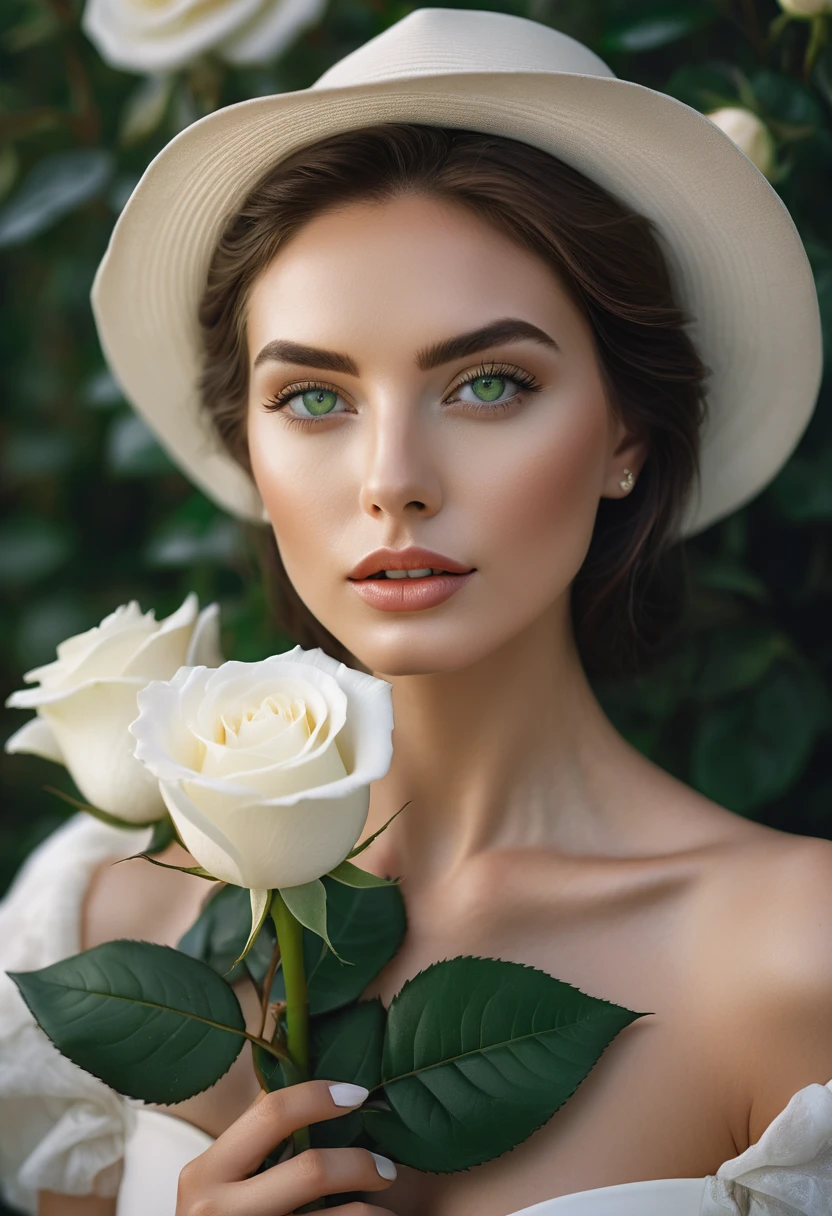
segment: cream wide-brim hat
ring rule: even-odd
[[[682,533],[690,536],[752,498],[780,469],[807,426],[819,388],[822,366],[820,316],[811,268],[791,216],[773,188],[746,155],[707,117],[660,92],[617,78],[592,51],[563,33],[523,18],[492,12],[426,8],[415,11],[335,64],[309,89],[254,99],[217,110],[179,133],[149,165],[119,218],[92,288],[92,303],[103,351],[121,388],[176,463],[207,495],[237,516],[262,521],[263,505],[253,481],[223,450],[200,406],[201,342],[196,314],[219,233],[260,178],[285,156],[328,135],[381,122],[408,122],[469,129],[514,139],[556,155],[655,223],[680,305],[691,319],[688,331],[711,375],[707,385],[708,419],[702,437],[700,490],[689,502]]]

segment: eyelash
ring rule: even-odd
[[[457,394],[465,385],[483,377],[505,378],[517,384],[522,392],[539,392],[542,387],[531,374],[514,365],[503,363],[487,363],[480,366],[463,377],[451,391]],[[284,410],[284,406],[293,398],[305,392],[319,389],[336,392],[338,391],[321,382],[307,381],[291,384],[264,403],[264,408],[271,412],[283,412],[287,425],[306,427],[315,426],[332,415],[305,418]],[[496,414],[514,407],[520,396],[519,392],[506,400],[492,403],[482,403],[475,406],[475,413]],[[463,404],[472,405],[472,401]]]

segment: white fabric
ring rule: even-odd
[[[8,970],[36,970],[80,951],[80,907],[94,868],[107,857],[114,859],[142,850],[149,841],[149,830],[125,831],[109,827],[82,813],[57,830],[29,856],[0,906],[0,1177],[5,1201],[29,1213],[36,1213],[36,1191],[43,1188],[73,1195],[115,1196],[120,1182],[125,1138],[132,1126],[135,1106],[61,1055],[34,1021],[15,984],[4,974]]]
[[[124,1155],[124,1171],[118,1200],[116,1216],[175,1216],[178,1176],[184,1166],[213,1143],[213,1138],[197,1127],[179,1118],[146,1108],[136,1109],[134,1124],[128,1137]]]
[[[117,1216],[175,1216],[177,1177],[182,1167],[212,1143],[210,1136],[182,1120],[122,1097],[60,1055],[35,1023],[11,980],[0,974],[0,1176],[5,1201],[34,1215],[38,1188],[76,1195],[118,1196]],[[526,1208],[512,1216],[827,1216],[832,1210],[832,1081],[801,1088],[754,1145],[706,1178],[651,1180],[577,1192]],[[0,907],[0,971],[37,969],[79,951],[80,907],[93,869],[107,857],[124,857],[146,846],[148,832],[124,832],[108,827],[82,814],[72,819],[32,853]]]

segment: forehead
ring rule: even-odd
[[[249,297],[247,324],[250,353],[276,337],[339,345],[339,349],[353,349],[371,337],[411,348],[424,344],[425,328],[440,336],[487,323],[497,316],[520,316],[538,325],[581,326],[581,320],[553,270],[542,257],[527,249],[468,208],[454,203],[410,195],[382,202],[360,202],[329,211],[312,219],[281,249],[256,282]]]

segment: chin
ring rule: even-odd
[[[447,674],[473,666],[493,653],[506,639],[487,635],[471,623],[446,622],[442,628],[437,621],[427,628],[427,622],[409,622],[381,623],[377,629],[331,630],[341,643],[370,671],[384,677],[396,677]]]

